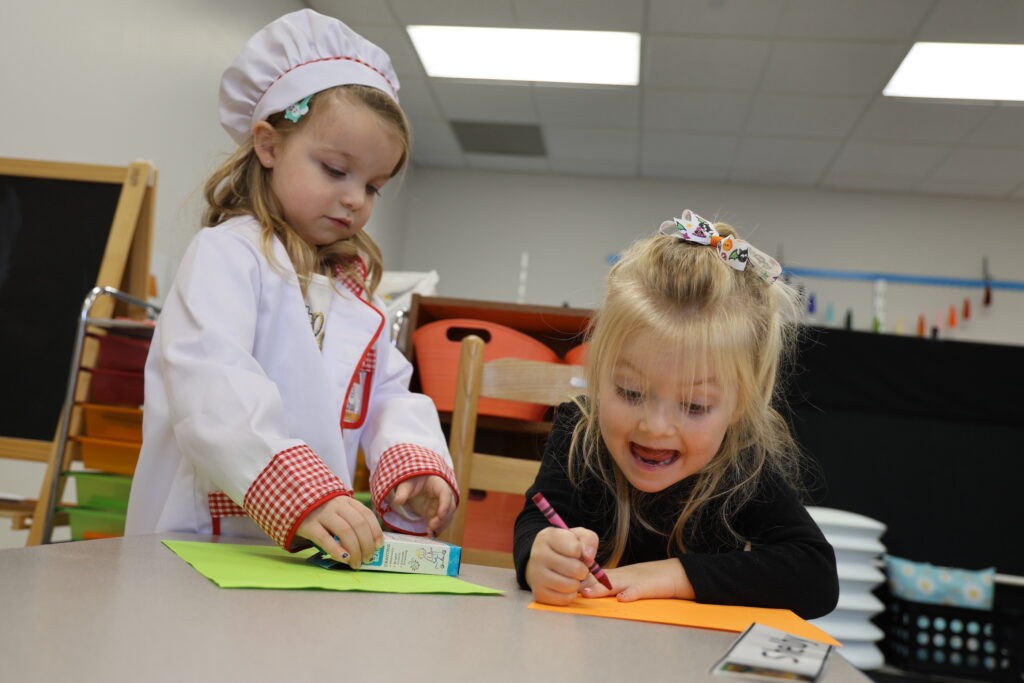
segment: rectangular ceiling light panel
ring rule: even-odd
[[[919,42],[914,44],[883,91],[886,96],[999,101],[1024,101],[1024,45],[1012,44],[988,44]]]
[[[639,82],[640,38],[639,33],[601,31],[554,30],[413,25],[406,28],[427,72],[430,77],[619,85],[634,86]]]

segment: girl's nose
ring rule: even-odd
[[[665,408],[664,402],[658,401],[650,401],[644,405],[640,418],[640,428],[645,432],[652,435],[663,435],[672,431],[672,421]]]
[[[347,185],[342,191],[341,203],[345,208],[351,211],[355,211],[362,207],[366,199],[366,189],[358,184]]]

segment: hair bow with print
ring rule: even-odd
[[[769,255],[757,249],[744,240],[730,236],[723,236],[718,233],[713,224],[690,210],[684,210],[681,217],[663,222],[658,233],[670,236],[689,243],[714,247],[723,261],[735,269],[742,271],[750,265],[755,269],[755,273],[769,284],[773,283],[781,276],[782,269],[779,263]]]

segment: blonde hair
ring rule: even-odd
[[[743,542],[729,522],[732,514],[755,494],[762,473],[770,469],[795,482],[799,474],[800,455],[786,422],[775,406],[781,401],[777,379],[782,361],[791,356],[796,329],[797,298],[793,290],[781,281],[769,285],[750,268],[738,272],[720,259],[715,248],[686,243],[669,236],[659,235],[633,243],[610,271],[603,303],[589,326],[586,399],[577,401],[584,417],[575,427],[570,448],[569,474],[578,483],[586,470],[597,477],[615,496],[615,529],[606,565],[616,566],[625,550],[629,529],[634,522],[654,531],[642,511],[652,495],[634,489],[613,461],[602,441],[599,422],[601,385],[609,379],[628,338],[641,330],[675,347],[689,359],[708,363],[718,379],[737,394],[735,421],[728,427],[718,452],[696,476],[691,493],[679,512],[667,541],[667,552],[686,552],[684,533],[688,523],[696,523],[711,501],[717,501],[723,527]],[[715,227],[723,236],[736,234],[732,227],[721,223]]]
[[[365,231],[361,231],[350,238],[317,248],[305,242],[284,219],[280,206],[271,189],[269,169],[264,168],[257,157],[251,137],[214,171],[205,183],[204,190],[207,206],[203,215],[203,225],[213,227],[235,216],[248,215],[255,217],[262,227],[262,248],[271,263],[278,267],[272,254],[272,246],[275,236],[281,241],[299,279],[300,285],[304,293],[311,274],[326,271],[336,264],[347,275],[355,279],[371,296],[379,284],[383,267],[379,247]],[[283,112],[272,115],[267,120],[283,139],[316,118],[318,114],[340,99],[370,108],[392,130],[402,149],[402,155],[389,177],[397,176],[407,163],[411,146],[411,135],[408,122],[402,110],[392,98],[380,90],[362,85],[342,85],[316,93],[309,102],[309,112],[295,123],[283,116]],[[357,264],[360,257],[366,266],[365,275]]]

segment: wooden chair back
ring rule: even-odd
[[[582,367],[508,358],[484,362],[484,342],[479,336],[469,335],[461,341],[457,386],[450,427],[449,447],[460,488],[460,505],[450,525],[441,538],[462,547],[467,506],[470,489],[522,495],[534,481],[539,468],[539,461],[475,452],[479,398],[494,398],[555,406],[583,392],[585,387]],[[511,553],[463,548],[463,561],[494,566],[512,567]]]

